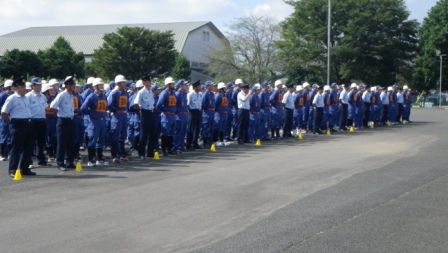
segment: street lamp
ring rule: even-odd
[[[327,46],[327,85],[330,85],[330,49],[331,43],[330,39],[331,25],[331,0],[328,0],[328,25],[327,30],[328,28]]]
[[[441,99],[442,83],[442,67],[443,57],[447,55],[445,54],[441,54],[441,50],[436,50],[436,53],[440,60],[440,79],[439,96],[439,107],[441,107]]]

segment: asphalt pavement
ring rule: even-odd
[[[263,143],[259,147],[252,145],[220,147],[215,153],[203,150],[141,162],[136,160],[114,166],[92,167],[83,166],[83,171],[59,172],[56,167],[37,168],[38,177],[25,177],[20,181],[12,181],[7,174],[7,161],[0,164],[0,219],[0,252],[415,252],[447,252],[448,244],[445,239],[448,230],[447,221],[448,145],[446,133],[448,109],[413,109],[410,124],[360,130],[353,133],[337,133],[330,136],[305,134],[303,140],[290,139]]]

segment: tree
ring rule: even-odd
[[[228,41],[224,48],[212,51],[210,58],[210,72],[214,75],[227,78],[223,80],[232,80],[239,77],[253,83],[275,78],[281,70],[277,56],[278,51],[275,46],[275,42],[280,39],[281,29],[277,22],[273,18],[267,17],[259,17],[251,15],[249,16],[235,19],[228,27],[230,30],[225,34]]]
[[[403,76],[411,66],[416,53],[416,34],[418,27],[418,22],[414,20],[408,20],[409,14],[403,0],[347,0],[343,1],[332,1],[331,50],[331,81],[346,82],[354,80],[368,83],[385,85],[392,84],[398,80],[409,80],[411,76]],[[287,68],[286,72],[288,77],[293,80],[325,83],[327,63],[327,20],[328,0],[302,0],[300,1],[286,1],[295,8],[294,13],[282,23],[282,30],[283,40],[277,44],[281,50],[281,58],[285,61]]]
[[[111,78],[118,74],[123,74],[126,78],[136,80],[143,74],[152,72],[158,75],[169,72],[173,68],[175,60],[176,54],[174,46],[175,42],[171,31],[163,32],[145,29],[138,27],[124,27],[118,29],[116,33],[105,34],[103,38],[104,42],[100,48],[94,51],[93,62],[96,72],[100,75]]]
[[[191,73],[190,64],[190,63],[186,57],[186,56],[181,53],[177,54],[174,67],[172,71],[172,76],[176,79],[184,79],[188,78]]]
[[[413,87],[419,90],[423,90],[427,91],[431,89],[439,90],[439,75],[440,67],[439,58],[436,54],[436,50],[440,50],[442,54],[448,55],[448,28],[446,24],[448,23],[448,0],[441,0],[428,12],[428,17],[424,19],[422,26],[418,33],[419,37],[419,55],[416,61],[416,66],[413,73]],[[447,91],[448,87],[447,83],[448,79],[447,74],[443,74],[442,89]],[[443,67],[443,73],[447,73],[448,68],[446,63]],[[443,60],[448,63],[446,55]]]
[[[63,79],[68,76],[74,76],[84,77],[84,66],[85,62],[83,52],[76,53],[68,42],[62,37],[58,37],[54,43],[51,47],[45,50],[39,50],[37,54],[42,61],[43,71],[44,71],[43,76],[61,79]]]
[[[42,66],[41,62],[36,53],[28,50],[22,51],[16,49],[10,50],[12,51],[7,51],[3,57],[0,61],[0,74],[5,78],[17,78],[21,76],[25,77],[29,75],[40,76],[42,73]]]

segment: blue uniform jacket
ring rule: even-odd
[[[89,95],[82,105],[81,108],[82,113],[91,117],[89,118],[98,119],[103,119],[106,117],[107,113],[106,114],[107,106],[107,100],[105,95],[94,92]]]
[[[158,100],[156,104],[159,110],[160,110],[165,113],[170,113],[174,114],[176,111],[176,102],[177,100],[174,92],[165,89],[160,95]]]

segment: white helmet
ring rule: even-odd
[[[302,85],[298,85],[296,88],[296,91],[300,91],[303,90],[303,86]]]
[[[393,89],[390,85],[389,87],[387,87],[388,92],[389,91],[393,91]]]
[[[243,84],[243,83],[242,79],[236,79],[235,81],[235,85],[242,84]]]
[[[350,87],[353,88],[357,88],[357,84],[356,83],[352,83]]]
[[[93,81],[92,85],[95,86],[99,85],[100,84],[104,84],[103,80],[100,78],[95,78]]]
[[[280,79],[275,81],[275,86],[279,85],[283,85],[282,81]]]
[[[9,79],[5,81],[4,85],[5,89],[7,87],[11,87],[13,82],[14,81]]]
[[[31,82],[27,82],[25,83],[26,87],[27,90],[31,89]]]
[[[406,85],[404,85],[403,88],[403,90],[406,90],[410,88]],[[5,86],[6,88],[6,83]]]
[[[56,80],[58,79],[52,79],[49,81],[49,85],[52,86],[55,84],[56,84],[60,83]]]
[[[260,90],[261,88],[261,87],[260,83],[256,83],[253,87],[254,90]]]
[[[52,89],[52,86],[48,83],[46,83],[42,85],[42,89],[41,92],[43,93],[47,91],[48,90]]]
[[[87,80],[87,84],[92,84],[95,78],[96,77],[89,77]]]
[[[173,78],[172,77],[168,77],[166,78],[164,83],[166,84],[164,85],[170,84],[174,84],[175,82]]]
[[[142,80],[138,80],[136,83],[136,87],[138,88],[143,87],[143,83]]]
[[[114,78],[116,79],[114,80],[117,85],[119,82],[126,82],[126,80],[124,76],[122,75],[118,75]]]
[[[303,88],[306,88],[310,86],[311,85],[307,82],[303,83],[302,87],[303,85]]]
[[[376,87],[371,87],[371,91],[374,92],[376,92]]]
[[[219,82],[217,88],[219,89],[226,88],[226,84],[224,82],[220,82],[220,84]]]
[[[330,91],[331,90],[329,85],[325,85],[323,90],[326,91]]]

